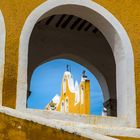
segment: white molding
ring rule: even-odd
[[[94,2],[90,0],[48,0],[36,8],[28,17],[26,21],[22,30],[20,38],[19,59],[18,75],[17,86],[17,96],[16,109],[25,109],[26,107],[27,84],[27,70],[28,54],[28,50],[29,40],[33,29],[38,20],[53,14],[63,14],[61,13],[72,14],[80,17],[90,22],[98,28],[103,34],[106,38],[112,49],[115,58],[116,66],[116,72],[117,94],[117,111],[118,117],[125,117],[128,119],[129,123],[132,127],[136,127],[136,104],[135,89],[134,66],[134,59],[132,47],[131,43],[127,34],[125,30],[120,23],[111,13],[101,6]]]
[[[4,71],[5,57],[5,42],[6,32],[4,18],[0,9],[0,107],[2,104],[2,95],[3,85]]]

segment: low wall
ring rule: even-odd
[[[0,107],[0,140],[26,140],[49,140],[53,139],[58,140],[90,140],[88,139],[97,140],[116,140],[116,138],[114,138],[101,134],[95,132],[89,127],[84,123],[68,121],[65,121],[53,119],[49,119],[29,113],[23,111],[19,111],[5,107]]]
[[[71,134],[62,130],[60,130],[45,126],[45,125],[38,124],[32,121],[24,120],[14,117],[1,113],[0,114],[0,140],[54,140],[72,140],[88,140],[90,139],[79,136],[75,134]]]

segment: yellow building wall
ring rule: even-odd
[[[75,113],[79,113],[80,107],[79,109],[79,105],[78,103],[75,107],[74,103],[75,99],[75,94],[70,92],[69,88],[68,87],[68,82],[66,79],[66,93],[64,94],[62,90],[59,106],[58,104],[58,106],[57,111],[61,111],[61,104],[63,100],[65,103],[66,97],[68,97],[69,107],[68,111],[69,110],[68,112]],[[62,88],[63,90],[63,85]]]
[[[6,52],[5,57],[6,55],[5,68],[4,78],[3,93],[3,105],[10,107],[15,108],[16,96],[17,73],[18,63],[18,58],[19,40],[20,34],[24,23],[27,17],[32,11],[35,8],[45,1],[46,0],[0,0],[0,8],[4,16],[5,21],[6,25]],[[140,0],[92,0],[98,3],[108,10],[119,20],[126,30],[130,38],[133,47],[135,62],[135,73],[136,85],[137,115],[137,126],[140,127],[140,11],[139,13],[140,5]]]
[[[49,127],[36,123],[32,121],[28,121],[23,119],[17,118],[5,114],[1,114],[0,112],[0,121],[1,119],[0,126],[0,140],[55,140],[53,139],[58,140],[90,140],[90,139],[78,136],[74,134],[71,134],[62,130],[60,130]],[[121,140],[138,140],[138,138],[134,138],[120,137],[116,137],[119,138]]]
[[[90,81],[88,80],[84,81],[82,81],[80,85],[80,89],[83,88],[84,92],[84,103],[80,105],[80,114],[90,114]],[[80,94],[81,96],[81,91]]]
[[[6,28],[6,47],[5,51],[6,51],[5,57],[6,55],[5,62],[5,71],[4,75],[3,92],[3,105],[6,106],[13,108],[15,108],[16,98],[16,92],[17,76],[18,62],[18,58],[19,40],[22,28],[27,17],[32,11],[34,9],[43,2],[46,0],[0,0],[0,8],[3,14],[5,20]]]
[[[36,123],[32,121],[29,121],[22,119],[17,118],[3,114],[0,113],[0,140],[90,140],[87,138],[81,137],[77,135],[68,133],[63,130],[59,130],[54,128],[49,127],[39,124]]]
[[[83,85],[84,91],[84,102],[82,105],[81,102],[80,102],[76,104],[75,103],[75,93],[72,93],[69,88],[68,84],[68,80],[66,80],[66,92],[64,93],[63,89],[61,94],[60,101],[60,102],[56,110],[59,111],[61,111],[61,105],[63,100],[65,105],[63,106],[66,106],[66,100],[68,97],[68,113],[84,114],[90,114],[90,85],[89,83],[91,82],[87,81],[82,81],[80,84],[80,89]],[[63,82],[65,81],[62,81],[62,90],[63,88],[64,83]],[[81,98],[81,94],[80,92],[80,96]],[[65,110],[64,112],[66,112]]]
[[[139,138],[126,137],[115,137],[113,138],[117,138],[121,140],[139,140]]]

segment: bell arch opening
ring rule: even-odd
[[[66,1],[61,0],[59,1],[48,1],[44,3],[34,10],[29,16],[26,21],[22,31],[20,39],[19,62],[18,76],[17,91],[17,109],[26,109],[27,90],[28,86],[27,82],[28,80],[28,76],[27,68],[29,63],[28,60],[28,51],[32,41],[32,34],[35,30],[36,25],[38,24],[38,28],[41,31],[42,26],[39,26],[45,20],[49,17],[48,21],[44,24],[46,25],[57,15],[69,15],[65,22],[62,26],[63,30],[68,24],[70,19],[76,16],[84,20],[78,28],[78,33],[85,24],[84,21],[87,21],[92,24],[95,28],[92,32],[94,34],[102,33],[98,35],[102,35],[105,39],[104,46],[110,46],[108,47],[103,47],[99,52],[100,55],[96,52],[94,56],[91,55],[93,51],[86,55],[84,53],[86,47],[77,47],[77,50],[74,49],[70,50],[73,46],[68,47],[68,49],[63,49],[63,51],[59,48],[53,49],[54,57],[56,57],[57,53],[64,55],[67,53],[72,54],[77,53],[83,50],[83,54],[79,57],[83,58],[93,65],[94,63],[88,58],[90,57],[92,58],[96,56],[104,57],[106,59],[99,63],[101,68],[96,65],[96,67],[102,74],[105,78],[109,91],[109,95],[114,95],[117,102],[113,101],[108,101],[117,105],[115,109],[117,114],[117,118],[126,118],[122,121],[124,121],[124,125],[132,126],[136,126],[136,119],[135,96],[135,92],[134,69],[134,61],[132,47],[129,39],[127,34],[122,26],[114,16],[105,9],[96,3],[88,0],[86,1],[76,1],[72,0]],[[53,47],[60,44],[55,40],[62,39],[63,35],[63,33],[55,38]],[[106,74],[112,73],[112,79],[108,80],[107,76],[105,76],[105,72],[104,68],[107,68]],[[42,43],[36,42],[35,46],[44,44],[46,38],[42,38]],[[65,39],[61,42],[63,45],[68,46],[73,43],[73,39],[72,39],[70,44],[65,43]],[[110,54],[110,59],[105,62],[107,59],[106,55]],[[106,66],[106,62],[110,62],[111,65]],[[37,39],[41,37],[38,33],[35,35],[39,37]],[[103,39],[97,43],[103,43]],[[36,62],[35,61],[31,63],[33,66]],[[85,45],[85,42],[82,43],[81,46]],[[46,47],[48,50],[53,48]],[[111,87],[114,91],[110,92]],[[50,54],[45,54],[45,50],[43,55],[48,55]],[[87,39],[86,44],[90,41]],[[104,53],[103,49],[106,48]],[[86,35],[90,38],[90,35]],[[49,40],[46,42],[49,44]],[[113,71],[107,71],[110,69]],[[110,85],[108,84],[110,80]],[[127,120],[127,125],[125,122]],[[73,38],[73,36],[69,37]],[[37,55],[34,57],[38,57]],[[128,110],[128,106],[130,107]],[[105,52],[110,51],[107,53]]]

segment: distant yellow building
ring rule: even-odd
[[[90,114],[90,82],[85,74],[85,72],[83,72],[83,75],[82,75],[80,84],[76,81],[74,85],[74,80],[70,71],[65,71],[64,74],[62,81],[62,89],[60,98],[57,94],[54,98],[53,98],[51,102],[47,105],[46,109],[49,110],[54,110],[64,112],[74,113],[83,114]]]
[[[74,81],[71,72],[67,71],[64,74],[62,82],[62,89],[61,94],[60,101],[57,108],[56,109],[57,111],[66,112],[74,113],[85,114],[90,114],[90,82],[85,75],[85,74],[82,75],[80,84],[78,86],[78,82],[76,81],[74,85]]]

